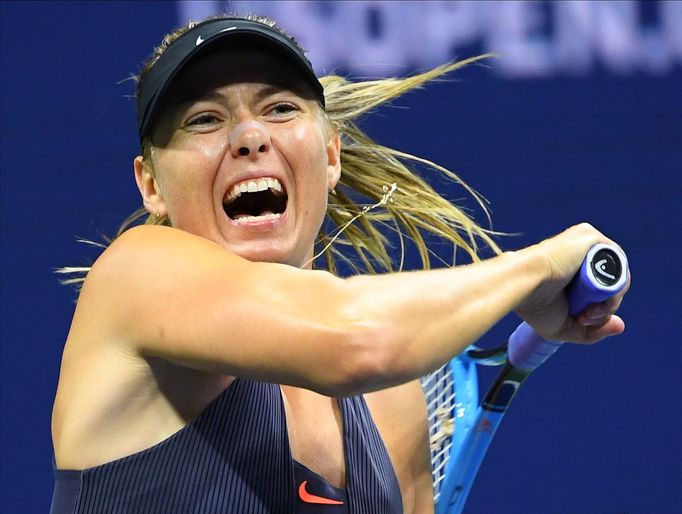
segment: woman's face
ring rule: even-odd
[[[255,50],[226,50],[213,52],[188,66],[176,80],[166,99],[152,134],[153,151],[150,164],[139,157],[135,160],[136,177],[149,212],[168,215],[173,226],[206,238],[249,260],[285,263],[300,267],[310,259],[314,242],[326,212],[328,191],[337,183],[340,171],[339,137],[329,129],[311,91],[285,61],[275,55]]]

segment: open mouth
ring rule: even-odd
[[[234,185],[222,203],[226,215],[232,220],[239,223],[273,220],[279,218],[286,210],[288,196],[282,185],[276,178],[265,177],[254,180],[246,180]]]

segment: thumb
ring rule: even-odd
[[[589,325],[581,324],[584,332],[584,337],[582,342],[589,344],[595,343],[607,337],[618,335],[624,332],[625,326],[623,319],[616,315],[612,315],[607,317],[603,323],[595,325]]]

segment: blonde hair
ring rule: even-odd
[[[372,110],[449,73],[488,56],[482,55],[446,65],[407,77],[352,82],[340,76],[332,75],[319,78],[324,90],[326,106],[324,114],[329,124],[341,137],[341,176],[335,191],[329,197],[327,215],[329,223],[324,223],[315,243],[323,249],[316,256],[324,257],[326,269],[333,273],[338,272],[339,262],[343,261],[355,272],[376,273],[381,270],[392,271],[397,268],[390,251],[391,242],[385,231],[395,231],[402,245],[397,269],[402,269],[405,235],[412,241],[420,256],[422,269],[431,268],[431,253],[423,236],[430,233],[464,250],[474,262],[479,260],[479,241],[496,253],[501,251],[491,236],[498,234],[482,227],[461,209],[443,197],[412,168],[417,166],[434,176],[441,176],[465,189],[482,209],[490,223],[490,218],[485,199],[450,170],[429,160],[376,143],[356,125],[356,120]],[[124,221],[113,238],[108,238],[105,244],[89,243],[105,247],[126,230],[141,221],[148,225],[171,225],[168,217],[151,215],[141,206]],[[145,63],[137,82],[137,94],[141,83],[165,50],[183,34],[198,23],[190,23],[168,34]],[[73,285],[82,283],[90,267],[59,268],[58,273],[72,273],[82,275],[62,281]],[[243,17],[275,28],[297,45],[296,41],[270,19],[258,16]],[[148,138],[142,142],[143,159],[150,161],[153,148]],[[352,249],[359,259],[361,266],[347,254],[347,249]],[[330,223],[335,228],[329,233],[324,230]],[[219,15],[211,18],[237,17],[230,15]]]

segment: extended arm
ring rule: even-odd
[[[305,271],[278,264],[248,262],[203,239],[175,229],[160,227],[140,227],[127,232],[108,249],[93,268],[82,291],[81,304],[95,304],[107,315],[98,330],[146,355],[155,355],[198,369],[303,387],[336,396],[382,389],[417,377],[453,356],[485,332],[506,313],[522,305],[552,274],[545,248],[538,246],[459,268],[340,279],[322,271]]]

